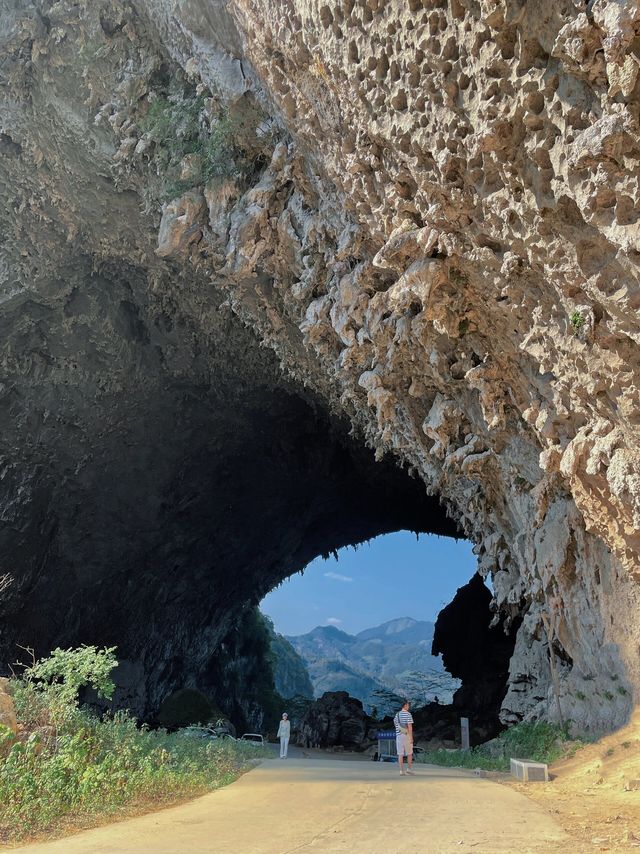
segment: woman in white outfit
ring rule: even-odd
[[[280,720],[277,736],[280,740],[280,758],[284,760],[287,756],[288,746],[290,735],[290,723],[287,713],[283,713],[281,721]]]

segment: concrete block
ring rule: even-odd
[[[511,774],[522,782],[548,782],[549,778],[548,773],[548,767],[546,764],[528,760],[514,759],[510,759]]]

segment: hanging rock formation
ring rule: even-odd
[[[453,697],[452,707],[456,711],[455,720],[456,726],[461,716],[468,717],[475,729],[482,727],[484,731],[484,740],[496,736],[501,729],[499,717],[508,682],[509,663],[513,653],[517,625],[511,625],[511,632],[506,632],[501,624],[491,626],[491,594],[477,573],[469,583],[458,589],[454,598],[439,614],[435,626],[432,653],[436,655],[441,654],[445,668],[463,683]],[[517,683],[512,678],[511,691],[517,691]]]
[[[497,620],[519,623],[502,715],[506,722],[555,710],[548,658],[549,639],[556,650],[563,711],[585,729],[621,724],[640,690],[638,595],[640,536],[639,380],[640,142],[638,83],[640,14],[633,0],[410,0],[399,9],[383,0],[181,0],[0,2],[0,323],[2,327],[1,545],[11,583],[2,596],[4,661],[17,641],[38,644],[115,639],[127,653],[122,699],[140,710],[156,708],[169,688],[195,685],[238,611],[318,553],[399,526],[467,536],[475,542],[481,574],[492,574]],[[363,447],[388,460],[376,466]],[[394,470],[401,463],[423,483]]]

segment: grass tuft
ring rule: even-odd
[[[583,327],[585,323],[585,319],[581,312],[575,310],[570,316],[569,320],[574,334],[577,335]]]
[[[530,723],[522,723],[514,726],[504,732],[492,742],[490,748],[483,745],[473,748],[468,751],[451,751],[441,750],[422,753],[415,760],[419,762],[449,767],[458,767],[498,771],[508,771],[510,766],[509,759],[514,758],[527,759],[540,762],[551,763],[559,759],[574,754],[581,743],[570,740],[566,728],[559,725],[541,721]]]
[[[156,98],[150,105],[147,114],[138,123],[153,143],[154,158],[158,174],[162,176],[162,195],[165,200],[177,197],[195,186],[229,178],[244,181],[265,165],[266,154],[274,143],[273,131],[267,125],[264,114],[252,99],[245,97],[231,108],[219,107],[213,116],[207,108],[204,95],[172,99]],[[200,164],[189,178],[180,178],[180,164],[187,155],[196,155]]]

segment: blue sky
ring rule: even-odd
[[[468,581],[476,570],[477,563],[469,542],[431,535],[422,535],[417,539],[414,533],[403,531],[379,537],[355,549],[346,547],[338,552],[338,560],[317,558],[308,565],[303,574],[294,575],[265,597],[260,607],[273,621],[278,632],[290,635],[304,634],[316,626],[332,624],[349,633],[353,634],[395,618],[408,616],[417,619],[434,621],[440,609],[451,601],[457,589]]]

